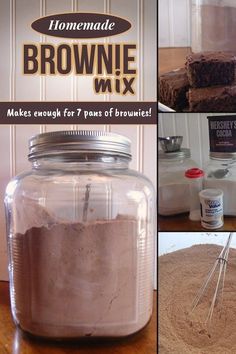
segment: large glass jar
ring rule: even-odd
[[[236,153],[222,153],[210,152],[210,159],[205,169],[205,178],[203,183],[205,189],[210,188],[214,188],[219,189],[223,191],[223,207],[224,215],[229,215],[236,216],[236,197],[235,199],[236,191]]]
[[[235,0],[192,0],[192,49],[193,52],[210,51],[236,51],[236,46],[235,36],[236,28],[236,5]]]
[[[29,159],[32,163],[32,169],[15,177],[7,186],[5,200],[7,223],[11,304],[14,321],[24,330],[35,335],[53,338],[99,337],[117,337],[129,335],[142,329],[149,321],[152,311],[153,277],[154,260],[155,202],[153,186],[145,176],[128,168],[131,157],[129,139],[113,133],[87,131],[64,131],[41,134],[30,139]]]
[[[196,163],[191,159],[190,150],[186,148],[182,148],[180,151],[174,152],[167,152],[159,151],[159,173],[158,196],[158,210],[160,215],[173,215],[188,212],[190,208],[190,195],[188,179],[185,176],[185,171],[194,167],[198,167]]]

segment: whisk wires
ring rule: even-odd
[[[206,323],[210,323],[212,319],[214,309],[217,301],[223,301],[223,294],[225,282],[225,278],[227,265],[228,261],[229,251],[233,233],[230,233],[226,243],[215,262],[212,268],[208,274],[202,286],[196,295],[193,301],[192,306],[191,312],[193,312],[200,302],[206,291],[211,280],[215,274],[217,267],[219,267],[219,271],[217,279],[216,286],[213,296],[208,314],[206,319]]]

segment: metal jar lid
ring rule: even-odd
[[[29,141],[29,150],[28,159],[31,160],[42,157],[59,155],[67,153],[78,153],[82,152],[99,153],[110,155],[122,156],[131,159],[131,142],[128,138],[118,134],[103,131],[81,130],[73,130],[69,131],[57,131],[39,134],[32,137]]]
[[[210,158],[215,159],[236,159],[236,152],[210,152]]]
[[[160,150],[158,154],[160,160],[170,160],[174,159],[189,158],[191,157],[190,149],[186,148],[183,148],[178,151],[174,152],[164,152]]]

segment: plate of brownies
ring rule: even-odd
[[[188,55],[186,59],[185,67],[177,69],[167,73],[162,74],[159,79],[159,111],[196,112],[236,112],[236,56],[229,52],[203,52]]]

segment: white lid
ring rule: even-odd
[[[208,198],[215,199],[223,196],[223,191],[219,189],[208,188],[210,189],[206,189],[199,192],[199,196],[203,198]]]

